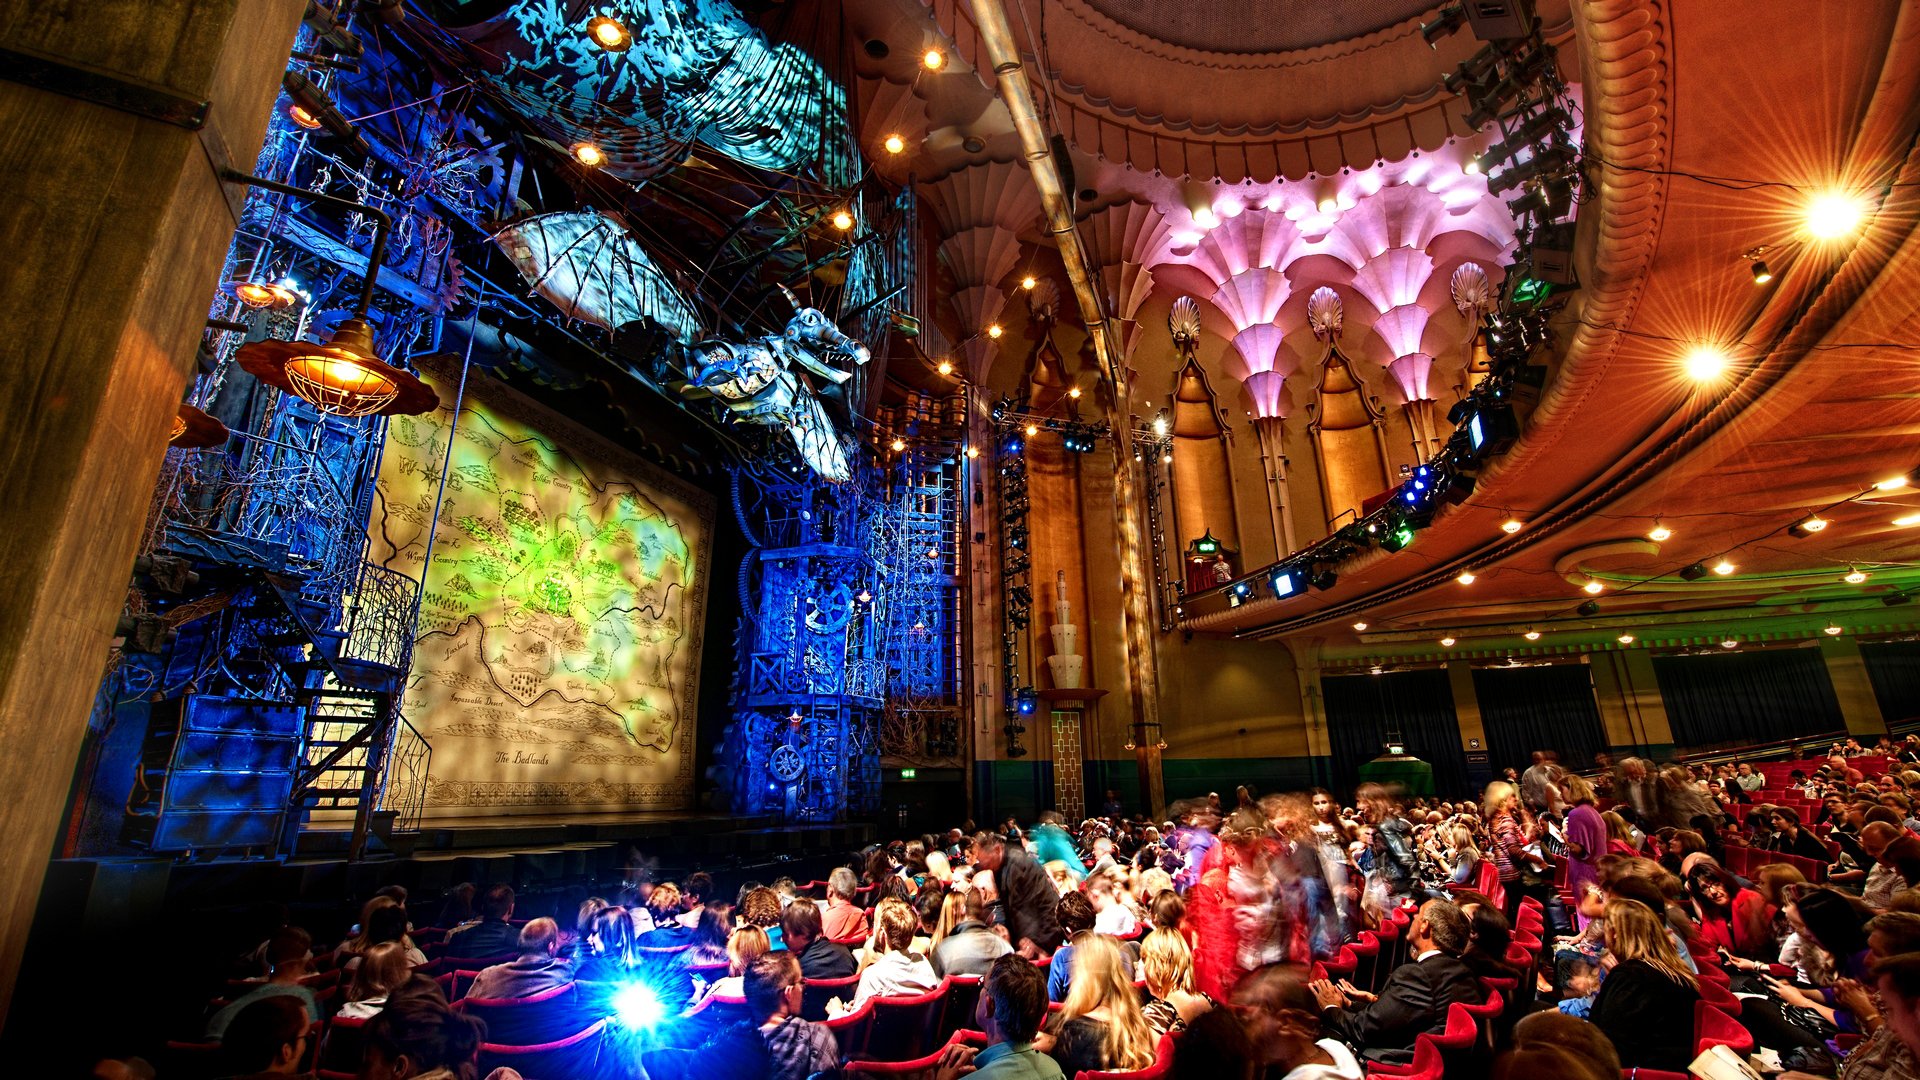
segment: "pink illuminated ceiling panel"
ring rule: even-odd
[[[1285,388],[1285,375],[1275,371],[1257,371],[1246,377],[1244,383],[1255,417],[1265,419],[1287,416],[1291,410],[1291,402]]]
[[[1247,377],[1264,372],[1274,372],[1280,367],[1281,351],[1284,335],[1280,327],[1269,323],[1262,323],[1248,327],[1237,334],[1233,340],[1234,349],[1242,359]],[[1289,355],[1284,369],[1277,372],[1283,376],[1289,373],[1294,365],[1293,358]]]

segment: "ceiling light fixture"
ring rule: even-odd
[[[1597,595],[1601,593],[1605,590],[1604,584],[1597,579],[1590,579],[1583,587],[1584,591],[1591,595]]]
[[[1540,639],[1542,635],[1540,631],[1529,627],[1523,636],[1527,641],[1536,641]]]
[[[1788,527],[1788,535],[1798,538],[1803,538],[1825,530],[1831,522],[1815,514],[1811,514]]]
[[[890,444],[891,449],[895,452],[901,452],[906,448],[906,444],[904,440],[896,437]]]
[[[1364,621],[1357,621],[1351,625],[1356,632],[1363,632],[1368,629],[1369,624]]]
[[[905,139],[900,135],[895,133],[887,135],[883,143],[884,149],[890,154],[897,155],[903,153],[906,147]]]
[[[1649,539],[1655,542],[1664,542],[1671,538],[1673,532],[1663,525],[1657,518],[1654,525],[1647,535]]]
[[[936,369],[941,376],[948,376],[952,374],[954,367],[951,361],[947,359],[942,359],[937,365]]]
[[[297,103],[290,103],[287,109],[287,115],[294,124],[304,129],[313,130],[322,127],[322,120],[311,112],[305,107]]]
[[[1764,285],[1774,280],[1774,275],[1766,262],[1761,260],[1756,260],[1751,265],[1752,280],[1757,285]]]
[[[1623,645],[1631,645],[1635,640],[1635,636],[1630,633],[1623,633],[1618,636],[1617,641]]]
[[[1457,576],[1456,581],[1463,586],[1473,584],[1477,577],[1470,571],[1464,571]]]
[[[970,445],[965,448],[965,456],[970,460],[978,458],[979,454],[978,448]]]
[[[626,51],[632,45],[633,39],[631,33],[619,20],[603,15],[588,20],[586,27],[595,44],[608,52],[618,53]]]
[[[178,408],[167,443],[170,448],[191,449],[203,449],[224,445],[230,436],[229,430],[222,422],[191,404],[183,403]]]
[[[1720,644],[1724,649],[1734,649],[1738,647],[1740,643],[1737,639],[1730,637],[1721,641]]]
[[[1723,557],[1712,568],[1713,573],[1720,576],[1728,576],[1732,574],[1736,571],[1737,567],[1727,559]]]
[[[1022,290],[1033,290],[1037,285],[1037,278],[1030,274],[1023,277],[1020,283]]]
[[[1003,336],[1004,330],[998,323],[988,325],[986,329],[987,336],[992,339],[998,339]]]
[[[1869,574],[1860,571],[1854,567],[1850,567],[1848,573],[1844,576],[1843,580],[1850,584],[1861,584],[1868,580]]]
[[[1456,639],[1451,636],[1446,636],[1439,639],[1439,644],[1443,647],[1453,647],[1456,643]]]
[[[922,56],[922,63],[924,68],[929,71],[938,71],[945,65],[945,55],[938,49],[927,49]]]
[[[1804,212],[1804,221],[1807,232],[1815,238],[1828,241],[1844,239],[1859,229],[1866,215],[1866,208],[1861,199],[1850,193],[1837,190],[1829,190],[1814,194],[1807,202]]]
[[[1725,374],[1730,364],[1730,360],[1725,351],[1715,346],[1702,344],[1689,349],[1681,358],[1682,369],[1687,377],[1696,382],[1706,383],[1717,381]]]
[[[836,229],[844,232],[852,229],[855,223],[853,215],[846,209],[842,208],[833,212],[830,219],[831,225]]]
[[[591,142],[580,142],[572,145],[569,149],[570,154],[576,162],[585,167],[592,168],[598,168],[606,162],[605,152],[598,146]]]
[[[1920,514],[1909,514],[1893,519],[1892,524],[1899,527],[1910,527],[1916,525],[1920,525]]]
[[[1909,484],[1909,477],[1905,474],[1887,478],[1875,484],[1873,489],[1883,492],[1904,489]]]
[[[1027,424],[1024,429],[1026,436],[1030,438],[1037,436],[1039,430],[1036,424]]]
[[[1837,636],[1843,633],[1843,629],[1840,625],[1830,623],[1822,629],[1824,633],[1830,636]]]
[[[280,309],[290,306],[298,295],[284,285],[253,280],[235,280],[227,283],[223,288],[247,307],[257,309]]]
[[[1068,394],[1069,398],[1077,400],[1083,396],[1083,391],[1077,386],[1069,389]]]
[[[1192,215],[1195,225],[1203,229],[1211,229],[1217,227],[1221,221],[1217,213],[1211,206],[1202,206],[1192,211]]]
[[[1501,524],[1502,531],[1507,534],[1514,534],[1520,531],[1524,527],[1524,523],[1516,519],[1509,519]]]

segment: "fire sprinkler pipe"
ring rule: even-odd
[[[1128,662],[1126,671],[1143,801],[1155,809],[1165,801],[1156,739],[1145,738],[1147,730],[1159,731],[1156,646],[1153,621],[1151,575],[1147,568],[1136,473],[1131,466],[1133,451],[1132,423],[1127,414],[1129,384],[1115,348],[1113,331],[1075,228],[1069,197],[1054,161],[1048,134],[1041,122],[1001,0],[970,0],[976,23],[999,88],[1020,139],[1046,215],[1048,231],[1054,238],[1110,392],[1103,396],[1107,423],[1115,441],[1116,467],[1114,519],[1118,561],[1128,586],[1122,589],[1123,630]]]

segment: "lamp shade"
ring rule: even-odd
[[[182,403],[173,422],[168,444],[171,448],[196,449],[208,448],[224,444],[229,437],[230,431],[222,422],[190,404]]]
[[[360,317],[344,320],[325,344],[271,340],[246,344],[237,353],[241,367],[264,382],[302,398],[320,410],[346,417],[378,415],[417,415],[435,410],[440,398],[432,388],[413,375],[374,356],[370,326]]]

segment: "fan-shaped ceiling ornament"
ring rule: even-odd
[[[564,316],[615,330],[646,318],[668,329],[680,341],[689,342],[700,336],[701,328],[692,306],[621,224],[597,213],[568,211],[542,215],[514,222],[492,237],[534,291],[552,303]]]
[[[1450,296],[1456,308],[1469,324],[1471,334],[1483,318],[1494,309],[1497,301],[1485,269],[1476,263],[1466,262],[1456,268],[1450,280]]]
[[[1339,295],[1331,286],[1321,286],[1310,295],[1307,307],[1308,325],[1315,338],[1322,341],[1336,340],[1341,332],[1343,320],[1343,306]]]
[[[1183,352],[1190,351],[1198,342],[1202,326],[1198,305],[1190,296],[1180,296],[1173,301],[1168,318],[1168,326],[1173,341]]]

